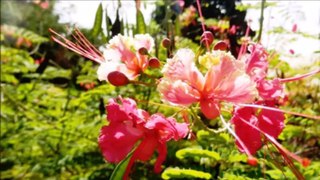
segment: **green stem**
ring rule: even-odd
[[[216,134],[221,132],[225,130],[225,128],[216,130],[214,130],[210,128],[206,125],[205,125],[201,119],[200,120],[192,107],[190,109],[191,114],[193,117],[195,121],[193,122],[198,122],[199,125],[204,129],[210,133]]]
[[[258,42],[260,42],[262,34],[263,25],[264,15],[264,11],[265,1],[267,0],[262,0],[261,3],[261,8],[260,19],[260,23],[258,35]]]

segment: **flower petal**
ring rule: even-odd
[[[160,143],[158,147],[158,154],[159,154],[156,160],[154,167],[154,172],[156,173],[160,173],[162,170],[161,166],[164,161],[165,161],[167,153],[167,148],[165,143]]]
[[[284,118],[284,113],[280,112],[273,111],[264,109],[262,109],[258,116],[259,121],[258,125],[259,129],[268,134],[276,139],[280,134],[282,131],[284,127],[284,122],[285,116]]]
[[[203,96],[207,98],[211,98],[223,101],[227,101],[235,103],[245,103],[252,102],[255,98],[257,94],[256,87],[255,83],[251,80],[249,76],[245,74],[244,69],[244,64],[241,62],[233,59],[226,55],[221,57],[221,62],[217,65],[212,67],[207,73],[205,77],[205,85],[203,91]]]
[[[244,108],[236,109],[232,118],[231,121],[234,124],[235,132],[237,136],[243,143],[245,147],[242,146],[238,139],[236,141],[238,148],[241,152],[245,152],[245,148],[249,151],[251,155],[255,155],[256,151],[260,149],[262,145],[260,133],[259,131],[252,127],[257,125],[258,121],[257,117],[255,116],[255,112],[253,108],[246,107]],[[246,121],[251,124],[253,125],[251,126],[242,121]]]
[[[155,132],[149,132],[145,137],[143,140],[140,144],[135,151],[133,155],[137,160],[145,161],[149,160],[152,156],[154,152],[158,145],[158,141],[157,136],[153,133]]]
[[[206,118],[211,119],[215,119],[218,115],[219,117],[220,112],[219,109],[220,111],[220,106],[219,102],[217,102],[213,100],[205,99],[206,100],[201,100],[200,102],[201,112],[204,114]]]
[[[142,131],[139,130],[133,127],[132,124],[126,124],[114,122],[113,122],[108,126],[106,126],[102,127],[99,138],[98,142],[101,150],[105,159],[109,162],[112,162],[117,163],[124,159],[126,156],[132,149],[134,145],[142,136]]]
[[[284,97],[284,91],[283,86],[278,78],[271,80],[262,80],[257,84],[257,88],[259,92],[260,97],[261,97],[265,100],[270,100],[281,97]]]
[[[257,44],[249,46],[250,55],[246,57],[245,56],[246,69],[246,73],[256,82],[261,80],[265,78],[266,77],[266,73],[268,66],[268,60],[267,62],[268,55],[267,53],[261,44]]]
[[[152,37],[148,34],[136,34],[134,37],[134,46],[136,51],[137,49],[137,51],[141,48],[145,48],[150,52],[154,46],[154,41]]]
[[[154,131],[157,132],[158,138],[159,143],[164,143],[172,139],[178,140],[185,137],[189,131],[188,126],[186,123],[177,123],[175,119],[173,118],[167,118],[165,117],[161,114],[155,114],[150,117],[150,118],[145,125],[146,128]]]
[[[185,105],[187,106],[193,103],[198,101],[200,99],[200,95],[199,91],[194,88],[185,82],[181,81],[182,80],[171,81],[165,78],[161,80],[161,81],[158,85],[158,90],[163,98],[164,99],[174,105]]]
[[[172,80],[180,80],[186,82],[195,88],[199,90],[201,90],[203,85],[204,79],[203,75],[200,72],[196,66],[194,60],[195,56],[192,50],[188,49],[180,49],[175,55],[172,59],[168,59],[168,60],[164,67],[162,71],[164,75],[165,78]]]

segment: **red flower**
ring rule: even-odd
[[[109,121],[109,125],[102,127],[99,138],[99,145],[105,159],[110,162],[117,163],[124,159],[127,155],[133,149],[135,144],[140,140],[142,141],[135,150],[130,160],[125,174],[123,178],[126,179],[135,160],[146,161],[150,159],[153,153],[157,150],[159,155],[154,166],[154,171],[158,173],[162,170],[161,165],[165,159],[167,153],[166,146],[166,142],[172,139],[178,140],[186,136],[188,132],[188,125],[185,123],[177,123],[174,118],[167,118],[160,114],[149,115],[146,111],[137,108],[135,101],[128,98],[123,100],[120,96],[118,100],[122,103],[119,105],[115,99],[111,99],[106,108],[108,113],[107,118]]]
[[[237,136],[236,143],[240,151],[246,153],[250,156],[255,154],[262,146],[262,136],[269,135],[275,139],[279,136],[282,131],[284,127],[284,113],[263,109],[257,114],[257,109],[250,107],[245,107],[243,108],[237,108],[234,112],[234,114],[231,120],[235,127],[235,132]],[[267,105],[271,106],[273,104],[268,102]]]

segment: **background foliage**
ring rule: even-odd
[[[1,143],[0,147],[1,159],[0,165],[1,179],[105,179],[110,177],[115,166],[104,161],[97,144],[97,139],[100,128],[107,122],[104,107],[108,99],[119,95],[136,99],[140,107],[152,113],[161,112],[167,115],[174,115],[175,109],[161,105],[158,94],[154,88],[131,84],[125,87],[115,87],[105,82],[98,82],[96,76],[97,65],[59,46],[51,41],[47,29],[51,28],[58,32],[66,32],[65,36],[70,36],[64,25],[58,23],[58,16],[53,14],[54,1],[50,1],[48,8],[42,8],[38,3],[27,1],[1,1]],[[154,159],[147,163],[136,163],[131,176],[140,179],[198,178],[210,179],[294,179],[293,174],[285,167],[279,154],[265,146],[258,154],[260,164],[256,167],[249,166],[246,162],[246,156],[238,152],[233,139],[227,132],[215,133],[204,129],[202,124],[195,124],[193,137],[182,141],[169,143],[167,160],[164,165],[167,169],[160,176],[152,172]],[[119,33],[129,34],[142,33],[149,33],[156,39],[156,49],[154,54],[163,64],[170,53],[160,46],[160,40],[165,37],[171,38],[175,45],[172,50],[183,47],[189,47],[195,51],[199,50],[198,42],[201,31],[198,16],[195,17],[195,24],[186,26],[179,24],[179,17],[194,1],[186,1],[185,6],[178,9],[177,4],[166,1],[157,1],[158,5],[152,22],[147,25],[142,14],[138,8],[135,26],[125,23],[117,11],[116,19],[113,23],[101,5],[98,7],[93,28],[81,30],[97,47],[103,45],[113,36]],[[285,129],[279,139],[283,145],[291,151],[312,160],[312,164],[307,169],[295,164],[307,179],[319,178],[320,160],[320,121],[288,115]],[[210,24],[223,20],[227,23],[229,27],[219,27],[215,35],[216,41],[220,39],[229,39],[235,54],[240,39],[246,26],[244,21],[245,9],[255,7],[235,6],[235,1],[210,1],[203,4],[206,22]],[[287,103],[288,110],[302,113],[320,115],[320,95],[319,74],[304,80],[288,83],[286,87],[289,99]],[[281,53],[273,49],[274,54],[270,60],[274,76],[290,77],[296,74],[308,72],[311,66],[293,70],[279,58]],[[238,34],[233,35],[228,31],[233,23],[243,25]],[[219,4],[228,10],[222,13],[221,9],[215,9],[215,13],[208,13],[209,9]],[[216,129],[222,126],[219,122],[209,121],[206,126]],[[160,78],[160,69],[147,72]],[[141,79],[147,82],[153,80],[142,76]],[[106,27],[102,27],[102,21],[106,21]],[[320,66],[319,61],[312,66]],[[194,32],[189,35],[184,32]],[[181,119],[180,114],[175,117]],[[231,20],[239,18],[236,22]],[[278,31],[274,33],[287,33]],[[254,31],[250,35],[254,37]]]

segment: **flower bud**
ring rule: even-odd
[[[169,48],[171,45],[171,40],[167,38],[164,38],[162,41],[162,46],[165,48]]]
[[[216,50],[226,51],[228,47],[227,43],[223,41],[220,41],[215,44],[213,49]]]
[[[150,61],[148,62],[150,67],[153,68],[159,68],[160,66],[160,61],[156,58],[154,57],[148,60]]]
[[[110,72],[107,77],[108,80],[110,84],[114,85],[115,86],[121,86],[125,85],[129,83],[129,79],[122,73],[118,71],[112,71],[114,72]]]
[[[258,164],[258,160],[254,157],[250,156],[252,157],[248,157],[247,163],[252,166],[257,166]]]
[[[139,54],[144,55],[148,55],[148,50],[144,47],[143,47],[138,50]]]
[[[206,44],[211,45],[214,39],[214,38],[213,34],[209,31],[205,31],[201,36],[200,41],[203,45],[208,45]]]
[[[303,167],[308,167],[310,165],[311,161],[309,159],[305,158],[304,159],[303,157],[302,162]]]

